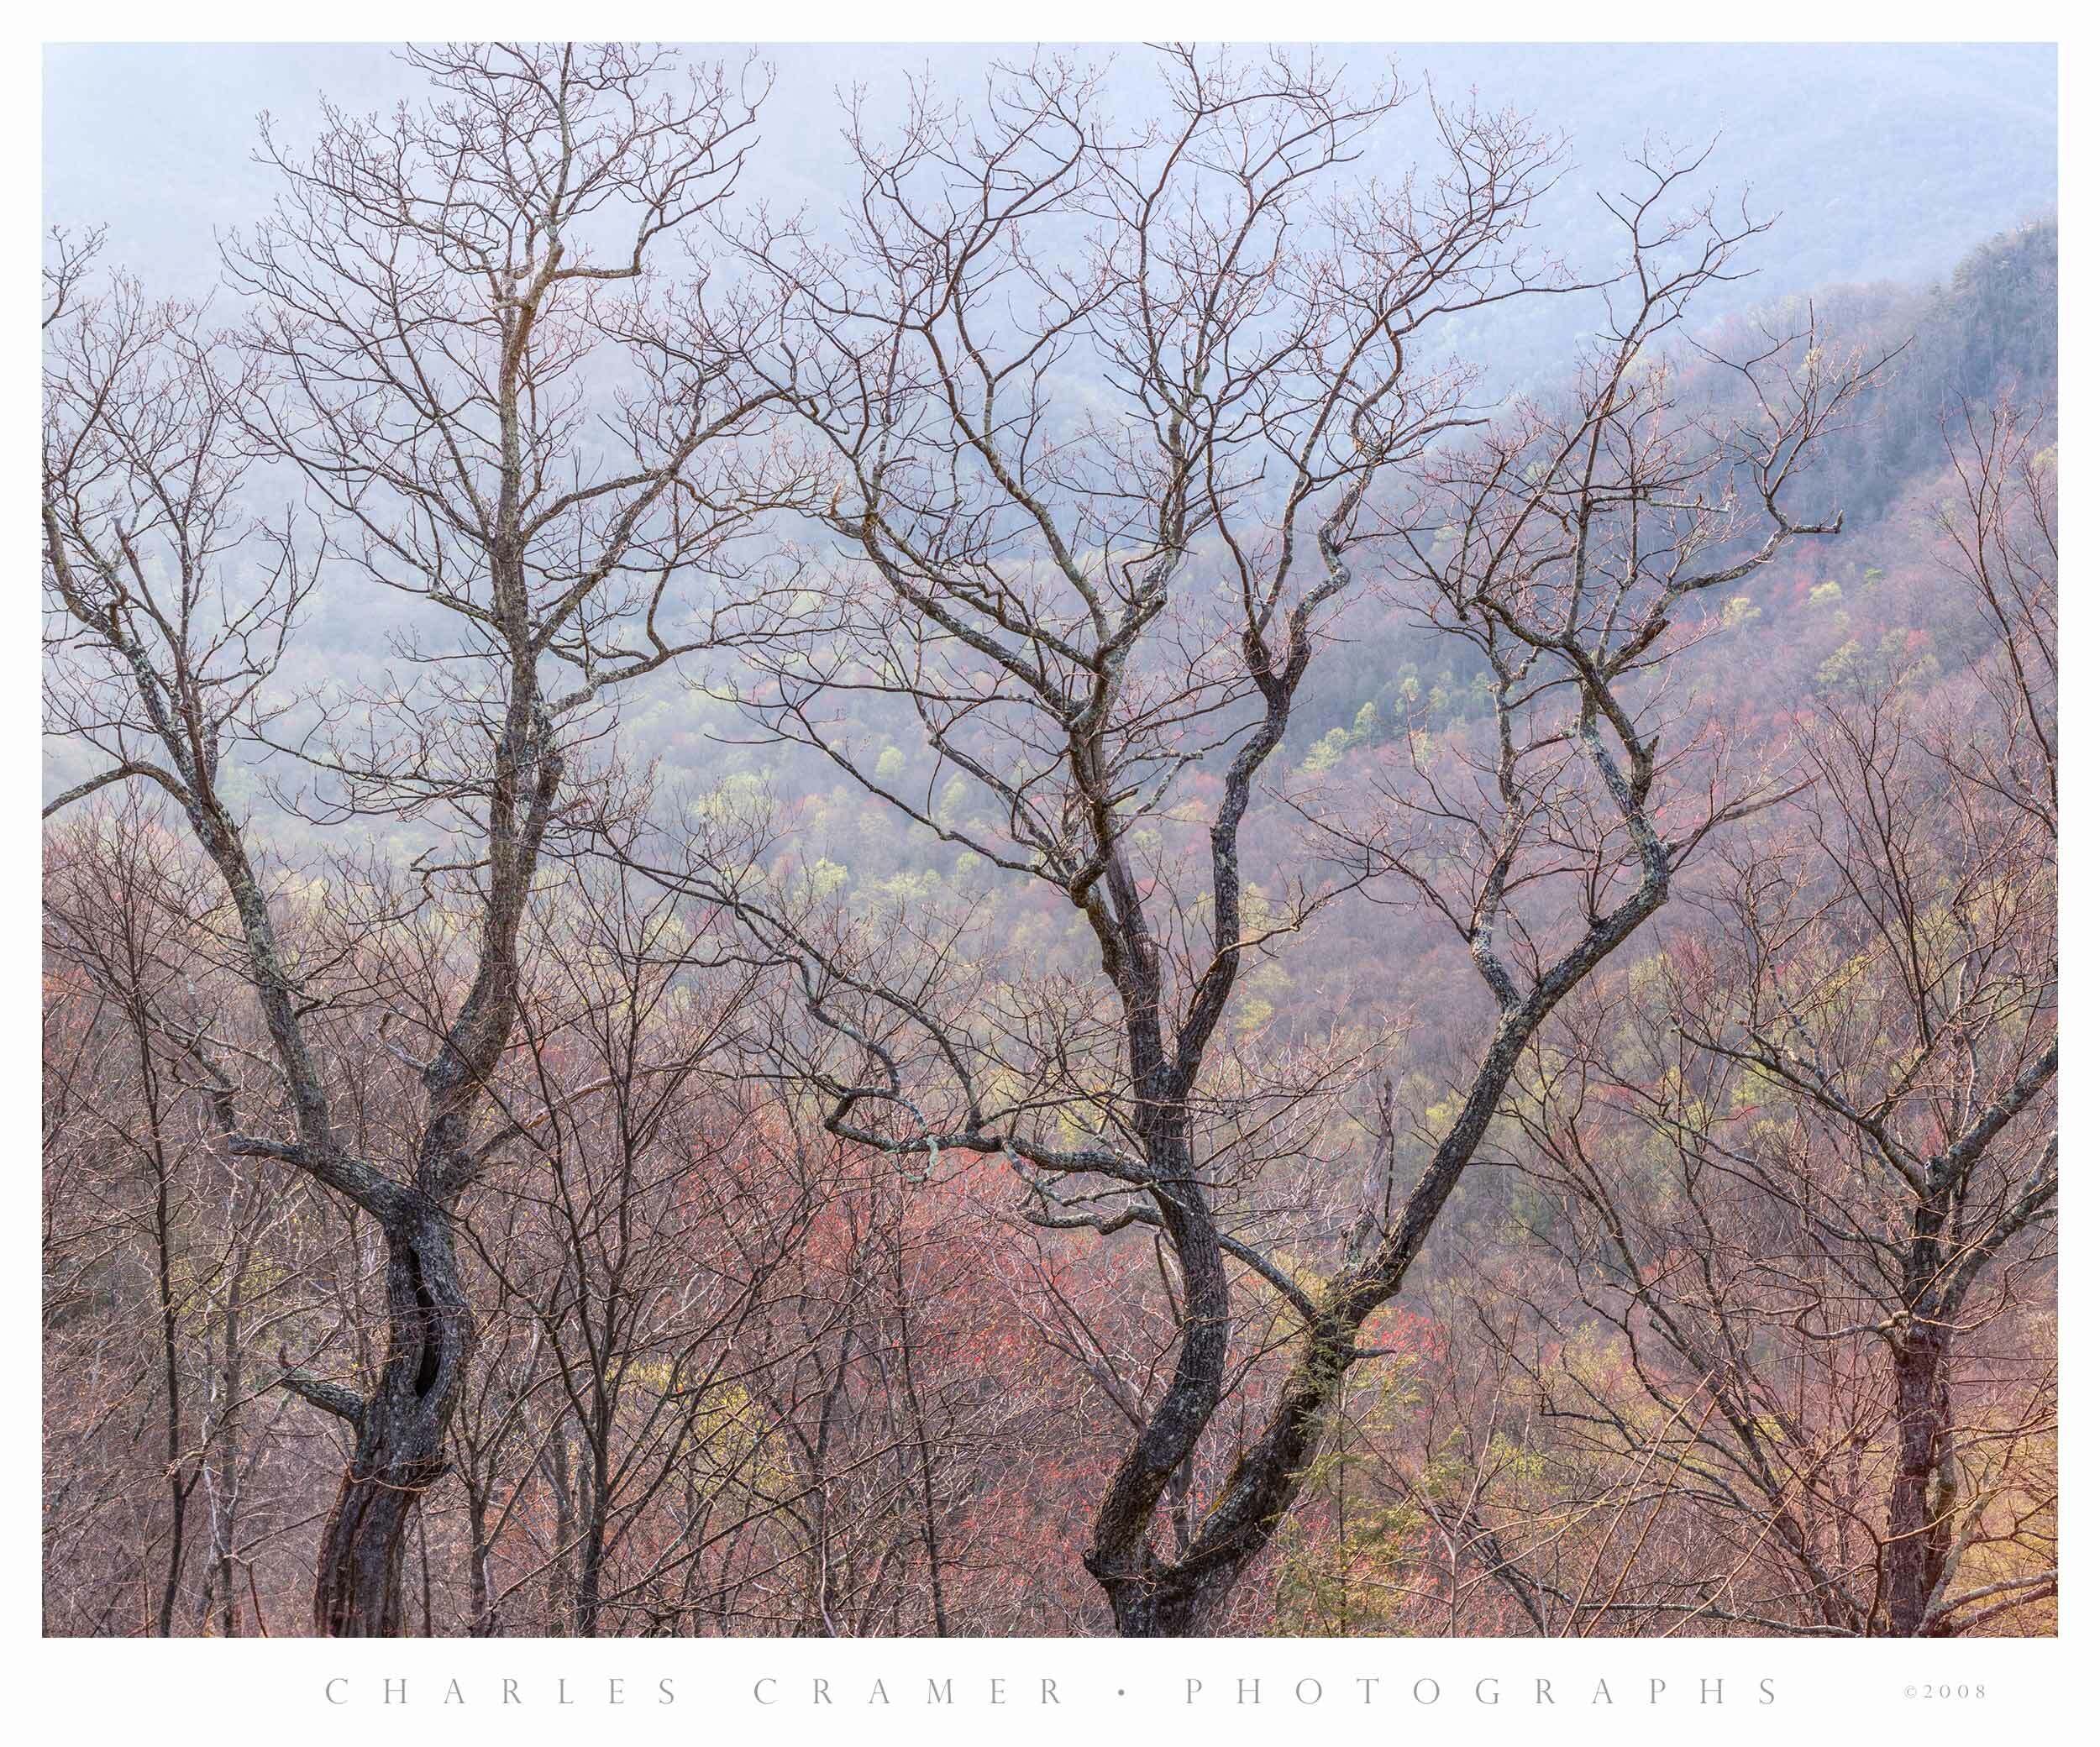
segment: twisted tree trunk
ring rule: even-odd
[[[475,1326],[460,1285],[449,1215],[427,1198],[417,1196],[384,1228],[388,1251],[389,1351],[376,1388],[349,1414],[359,1435],[323,1535],[314,1601],[314,1627],[321,1635],[401,1636],[406,1629],[400,1577],[406,1537],[425,1492],[446,1473],[445,1435],[475,1340]]]

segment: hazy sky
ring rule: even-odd
[[[2056,55],[2048,46],[1354,45],[1335,54],[1373,68],[1389,55],[1408,75],[1524,108],[1569,132],[1588,182],[1608,176],[1618,154],[1650,129],[1683,141],[1723,131],[1716,181],[1751,185],[1758,204],[1791,220],[1765,264],[1772,290],[1800,289],[1834,278],[1917,278],[1938,274],[1991,231],[2052,207],[2055,198]],[[45,55],[45,201],[48,222],[109,224],[112,255],[162,291],[197,293],[216,277],[215,231],[246,221],[267,202],[270,177],[251,160],[258,112],[268,108],[295,139],[310,131],[319,90],[356,110],[387,107],[417,86],[386,47],[374,45],[53,45]],[[964,92],[993,51],[976,46],[789,45],[765,51],[780,74],[749,189],[787,202],[836,197],[836,89],[856,78],[891,92],[917,66]],[[1121,50],[1115,87],[1141,102],[1147,81],[1143,50]]]

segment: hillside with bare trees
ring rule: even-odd
[[[42,521],[46,742],[43,1002],[44,1624],[59,1635],[2036,1635],[2056,1629],[2056,242],[2054,220],[2012,212],[1937,286],[1789,267],[1788,226],[1717,174],[1711,142],[1575,151],[1557,117],[1420,85],[1371,56],[1163,49],[1115,65],[1045,50],[969,83],[841,95],[819,202],[763,197],[774,70],[630,45],[468,44],[404,53],[407,102],[260,134],[271,197],[222,234],[208,301],[136,279],[95,213],[66,214],[45,247]]]

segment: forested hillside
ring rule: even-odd
[[[1561,137],[1597,108],[1596,76],[1524,63],[1524,106],[1425,98],[1302,56],[1034,57],[988,83],[892,91],[837,139],[769,147],[763,80],[617,45],[415,50],[416,105],[271,134],[208,307],[110,271],[113,241],[72,220],[46,262],[44,1270],[45,1629],[108,1634],[2041,1634],[2056,1621],[2056,223],[2045,207],[1993,210],[1992,140],[2021,163],[2034,116],[1939,50],[1877,86],[1857,50],[1743,50],[1731,150],[1798,178],[1839,125],[1799,92],[1835,80],[1915,148],[1916,198],[1767,218],[1692,141],[1599,164]],[[1612,50],[1627,85],[1697,108],[1707,50]],[[1914,217],[1981,214],[1942,271]],[[751,183],[824,192],[822,222],[745,196]]]

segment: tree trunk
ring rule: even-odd
[[[469,1528],[468,1575],[471,1620],[469,1634],[475,1637],[496,1636],[491,1579],[487,1493],[480,1484],[470,1477],[467,1487]]]
[[[1084,1561],[1110,1600],[1120,1636],[1145,1638],[1189,1636],[1197,1625],[1200,1605],[1213,1587],[1206,1564],[1162,1561],[1150,1543],[1151,1524],[1156,1508],[1179,1470],[1187,1463],[1223,1395],[1231,1320],[1230,1285],[1216,1226],[1194,1179],[1182,1110],[1174,1110],[1161,1125],[1165,1132],[1148,1150],[1161,1185],[1153,1196],[1181,1274],[1181,1347],[1169,1388],[1119,1465],[1096,1515],[1093,1543]]]
[[[1951,1421],[1945,1331],[1933,1325],[1913,1323],[1897,1350],[1897,1470],[1891,1490],[1884,1571],[1888,1631],[1891,1636],[1910,1637],[1924,1634],[1929,1605],[1947,1555],[1947,1511],[1939,1481]]]
[[[575,1601],[578,1588],[571,1562],[576,1544],[568,1423],[564,1416],[554,1424],[542,1456],[542,1471],[547,1479],[554,1505],[554,1556],[548,1568],[547,1609],[550,1635],[572,1635],[575,1622]]]
[[[244,1309],[244,1282],[249,1259],[249,1246],[244,1239],[234,1252],[223,1325],[219,1388],[221,1403],[211,1436],[217,1449],[203,1468],[210,1508],[210,1559],[199,1604],[199,1629],[207,1622],[216,1587],[220,1613],[219,1635],[229,1639],[238,1634],[235,1545],[241,1479],[236,1432],[244,1381],[241,1343]]]
[[[580,1558],[575,1605],[575,1634],[585,1638],[598,1636],[602,1607],[601,1594],[606,1529],[598,1493],[595,1496],[588,1515]]]
[[[1193,1575],[1186,1567],[1158,1560],[1147,1548],[1145,1568],[1136,1574],[1101,1579],[1112,1608],[1118,1636],[1132,1639],[1170,1639],[1203,1635],[1208,1629],[1212,1611],[1229,1598],[1239,1567],[1205,1575]]]
[[[405,1541],[424,1492],[446,1472],[445,1435],[474,1340],[474,1326],[460,1285],[449,1216],[426,1198],[416,1197],[386,1227],[390,1329],[389,1354],[377,1388],[362,1406],[355,1452],[323,1535],[315,1599],[315,1629],[323,1636],[402,1636],[407,1628],[402,1582]]]
[[[170,1494],[171,1523],[168,1561],[157,1618],[157,1635],[171,1636],[185,1556],[187,1501],[195,1482],[195,1471],[186,1477],[182,1471],[181,1408],[178,1319],[172,1285],[171,1224],[167,1172],[158,1146],[156,1110],[155,1154],[156,1162],[155,1220],[167,1451],[166,1478]]]

